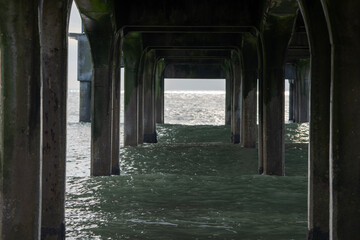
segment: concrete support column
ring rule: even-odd
[[[113,58],[115,33],[114,28],[114,16],[112,2],[94,1],[90,4],[87,0],[76,0],[77,6],[81,6],[82,17],[82,21],[89,41],[93,63],[92,82],[91,91],[92,89],[91,102],[91,176],[106,176],[111,174],[111,168],[112,158],[111,149],[112,136],[111,132],[112,128],[112,73]],[[93,7],[101,5],[101,8],[95,8]]]
[[[301,59],[297,61],[296,68],[296,78],[297,102],[297,106],[296,106],[298,114],[298,119],[297,117],[296,122],[302,123],[305,122],[309,122],[310,106],[309,96],[310,94],[310,60],[308,59]]]
[[[124,146],[136,146],[138,143],[138,114],[139,108],[138,104],[139,84],[139,68],[141,59],[142,51],[141,35],[137,34],[130,37],[123,39],[123,47],[122,47],[124,59],[125,71],[125,80],[124,85],[125,89],[124,110]]]
[[[0,239],[40,239],[40,182],[41,146],[40,142],[41,126],[41,111],[40,56],[38,17],[38,1],[29,0],[25,1],[16,0],[12,1],[1,1],[0,6],[0,83],[1,87],[0,136],[0,201],[1,205],[0,220]]]
[[[243,72],[242,97],[242,111],[241,115],[242,119],[241,121],[242,125],[241,134],[241,143],[243,147],[254,148],[256,147],[257,133],[256,115],[257,107],[257,83],[258,63],[257,44],[257,40],[252,36],[244,36],[244,43],[242,48],[243,64],[244,71]]]
[[[263,145],[264,140],[263,135],[264,124],[263,117],[263,91],[264,93],[263,84],[263,80],[264,76],[263,71],[263,64],[264,60],[263,53],[263,41],[260,35],[257,39],[257,47],[259,64],[258,81],[258,172],[259,174],[263,174],[264,169],[263,152]]]
[[[77,36],[78,44],[78,74],[77,78],[80,83],[80,92],[79,115],[79,122],[91,122],[91,88],[92,70],[93,68],[90,49],[89,42],[85,34]]]
[[[227,70],[226,68],[225,72],[226,76],[226,83],[225,108],[225,125],[231,125],[231,95],[232,97],[231,90],[232,89],[231,86],[232,82],[231,75],[228,68]]]
[[[144,130],[143,141],[147,143],[156,143],[157,141],[155,118],[155,75],[154,77],[155,69],[155,63],[156,59],[155,57],[155,53],[153,50],[146,53],[143,75],[144,97],[144,114],[143,118],[144,120],[143,124]]]
[[[138,76],[137,82],[138,80],[138,91],[137,95],[138,99],[137,104],[139,105],[137,106],[138,110],[137,114],[138,114],[137,118],[138,130],[137,144],[143,144],[144,140],[143,135],[144,137],[144,87],[143,76],[144,68],[146,57],[146,51],[143,51],[140,59],[140,63],[137,72],[138,70],[137,78]]]
[[[292,79],[290,80],[289,81],[289,119],[287,119],[291,122],[295,121],[294,120],[294,88],[295,90],[294,85],[294,80]]]
[[[163,60],[159,60],[156,65],[155,76],[155,105],[156,123],[164,123],[164,76],[165,64]]]
[[[233,82],[232,87],[233,85],[232,94],[233,92],[232,99],[232,110],[231,117],[232,115],[231,130],[231,142],[235,144],[239,144],[240,142],[241,117],[241,103],[242,105],[241,93],[242,71],[241,67],[240,56],[238,52],[233,51],[232,56],[232,62]]]
[[[57,1],[44,0],[42,5],[41,24],[41,55],[42,59],[43,101],[43,141],[42,188],[42,210],[41,233],[41,239],[65,239],[65,193],[66,171],[66,152],[67,104],[67,66],[68,44],[67,29],[71,6],[70,1],[66,0],[55,0]]]
[[[250,148],[256,148],[257,132],[256,114],[257,108],[257,70],[253,71],[249,70],[250,71],[244,71],[244,76],[242,92],[242,111],[241,118],[242,116],[241,124],[242,122],[241,138],[241,142],[243,147]]]
[[[322,6],[320,1],[306,0],[302,0],[298,2],[303,16],[308,36],[311,56],[310,57],[311,72],[310,103],[310,131],[308,175],[308,240],[325,239],[329,239],[329,143],[330,115],[330,94],[331,72],[331,48],[328,29],[325,16],[322,10]]]
[[[111,132],[112,136],[111,145],[111,152],[112,156],[111,165],[111,175],[119,175],[120,173],[119,157],[120,145],[120,107],[121,85],[121,66],[120,68],[121,60],[121,38],[118,33],[115,38],[114,45],[112,73],[112,127]]]
[[[111,86],[111,65],[98,66],[95,62],[93,70],[92,91],[92,113],[91,136],[91,176],[105,176],[111,174],[111,123],[112,118],[111,109],[112,105],[111,96],[112,91]]]
[[[80,81],[80,94],[79,113],[79,121],[82,122],[91,122],[91,81]]]
[[[360,70],[360,44],[360,18],[359,14],[360,8],[360,1],[354,1],[342,2],[331,0],[322,0],[322,3],[330,34],[331,49],[332,55],[331,91],[330,120],[330,233],[330,239],[350,239],[359,235],[360,209],[359,210],[360,200],[360,158],[360,106],[358,103],[360,100],[360,86],[359,82]]]
[[[263,153],[264,173],[271,175],[284,175],[284,152],[285,148],[284,141],[284,63],[286,50],[291,36],[295,15],[283,16],[277,16],[269,14],[267,21],[267,25],[263,33],[264,60],[263,64],[263,119]]]

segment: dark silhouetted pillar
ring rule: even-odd
[[[241,118],[240,116],[241,112],[241,101],[242,103],[241,94],[241,90],[242,72],[240,58],[239,53],[234,50],[232,53],[232,62],[233,82],[232,87],[233,85],[232,94],[233,92],[232,99],[232,112],[231,114],[232,118],[231,127],[232,131],[231,136],[231,142],[235,144],[239,144],[240,142]]]
[[[311,70],[310,105],[310,131],[308,175],[308,240],[326,239],[329,239],[329,143],[330,113],[330,94],[331,72],[331,49],[329,35],[325,18],[320,1],[306,0],[301,0],[299,3],[304,20],[308,36],[311,56],[310,59]]]
[[[148,51],[146,54],[143,74],[144,98],[144,117],[143,115],[144,123],[143,121],[144,132],[143,139],[144,137],[144,142],[149,143],[156,143],[157,139],[155,126],[155,81],[155,77],[154,70],[156,58],[155,57],[154,51]]]
[[[85,34],[77,35],[78,45],[78,80],[80,83],[80,92],[79,115],[79,122],[91,122],[91,90],[92,68],[93,68],[92,63],[90,48],[88,40]]]
[[[263,50],[264,54],[263,71],[263,125],[263,153],[264,173],[271,175],[284,175],[284,152],[285,148],[284,143],[284,64],[286,51],[292,32],[295,16],[294,14],[286,16],[277,16],[270,13],[267,18],[267,22],[263,34]]]
[[[155,78],[155,101],[156,123],[164,123],[164,76],[165,64],[163,60],[158,60],[156,65]]]
[[[28,0],[0,1],[0,76],[1,82],[0,141],[0,200],[1,204],[0,221],[0,239],[40,239],[40,181],[41,147],[40,143],[41,127],[41,112],[40,56],[38,17],[38,1]]]
[[[241,142],[242,146],[250,148],[256,148],[257,130],[256,116],[257,106],[257,85],[258,63],[257,44],[257,40],[254,36],[246,35],[244,38],[244,43],[242,48],[243,64],[243,73],[242,96],[242,111],[241,118],[242,116]]]
[[[123,51],[125,70],[125,79],[124,85],[125,89],[124,108],[124,146],[136,146],[138,143],[138,105],[139,83],[139,69],[142,52],[141,38],[140,34],[135,35],[135,34],[124,39],[123,40]]]
[[[121,85],[121,47],[122,49],[121,42],[121,38],[118,33],[115,38],[114,47],[113,57],[112,78],[112,126],[111,135],[112,133],[111,148],[112,159],[111,168],[111,175],[119,175],[120,173],[119,159],[120,143],[120,107]]]
[[[360,105],[358,104],[360,95],[360,86],[359,82],[360,70],[360,44],[360,17],[359,13],[360,9],[360,1],[346,1],[322,0],[322,4],[329,29],[331,46],[332,59],[331,63],[332,69],[331,77],[330,130],[330,226],[330,239],[349,239],[356,238],[359,234],[360,210],[358,206],[360,205],[360,147]]]
[[[43,92],[43,153],[42,176],[42,204],[41,239],[65,239],[65,193],[66,171],[66,152],[67,104],[67,66],[68,44],[67,29],[71,6],[71,1],[65,0],[44,0],[42,5],[41,24],[41,46],[42,68]]]

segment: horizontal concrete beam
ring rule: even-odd
[[[168,64],[165,69],[165,78],[195,78],[216,79],[223,79],[225,78],[225,74],[221,66],[222,65],[214,64]]]
[[[201,0],[193,1],[173,0],[170,2],[166,0],[148,1],[138,0],[133,0],[129,1],[114,1],[115,10],[117,17],[116,22],[119,29],[125,26],[190,26],[194,27],[199,26],[253,26],[259,29],[263,20],[263,16],[266,6],[267,1],[263,0],[240,0],[236,1],[230,0],[215,1]]]
[[[253,26],[223,26],[219,27],[215,26],[170,26],[172,27],[166,26],[125,26],[120,30],[122,37],[126,37],[129,34],[134,32],[139,33],[137,32],[144,33],[153,33],[157,34],[166,33],[209,33],[221,34],[226,33],[250,33],[256,35],[258,30]]]

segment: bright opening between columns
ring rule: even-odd
[[[184,79],[166,78],[164,83],[165,85],[164,118],[164,122],[168,124],[199,125],[225,125],[225,79]]]

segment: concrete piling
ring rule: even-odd
[[[155,63],[156,59],[154,50],[151,50],[146,53],[145,60],[143,75],[144,97],[144,120],[143,125],[144,129],[143,136],[143,141],[146,143],[156,143],[157,141],[155,119],[155,84],[154,86],[155,76],[154,72],[155,68]]]
[[[124,108],[124,146],[136,146],[138,143],[138,126],[139,96],[138,98],[139,90],[139,69],[141,58],[143,51],[141,42],[141,38],[140,33],[131,37],[123,39],[123,51],[125,70],[125,77],[124,82],[125,91]]]
[[[40,230],[41,189],[40,185],[41,174],[40,170],[41,160],[41,105],[40,50],[38,8],[38,1],[30,1],[16,0],[12,1],[0,1],[0,8],[0,87],[1,94],[0,129],[0,202],[1,206],[0,215],[0,239],[40,239]]]
[[[242,125],[241,134],[241,143],[243,147],[254,148],[256,147],[257,133],[256,115],[257,107],[257,86],[258,64],[257,41],[255,37],[249,35],[244,38],[244,43],[242,48],[243,64],[243,74],[242,97],[242,111],[241,115],[242,119],[241,121]]]
[[[112,158],[111,149],[112,136],[111,132],[112,124],[112,68],[113,62],[114,40],[115,36],[112,21],[113,23],[112,2],[101,3],[101,9],[94,7],[99,1],[93,1],[91,5],[87,0],[74,0],[82,13],[81,16],[84,27],[90,46],[93,65],[91,92],[91,176],[107,176],[111,174],[111,164]]]
[[[284,70],[285,54],[291,35],[294,23],[295,15],[290,15],[286,17],[273,15],[269,14],[267,21],[268,26],[265,29],[263,33],[263,50],[264,54],[263,67],[263,154],[264,174],[275,175],[285,175],[284,168],[284,152],[285,148],[284,141]],[[277,31],[278,34],[273,34],[273,31]]]
[[[156,123],[164,123],[164,78],[165,62],[162,60],[158,60],[156,65],[155,76],[155,105]]]
[[[259,35],[257,38],[257,48],[259,64],[258,73],[258,172],[259,174],[263,174],[264,170],[264,161],[263,154],[264,148],[263,150],[264,141],[263,132],[264,128],[263,107],[264,104],[263,99],[263,91],[264,93],[263,84],[264,75],[263,72],[264,63],[263,48],[263,41],[262,39]]]
[[[359,208],[360,202],[359,192],[360,186],[360,167],[359,154],[360,132],[360,105],[358,104],[359,99],[360,87],[358,79],[360,75],[359,61],[360,47],[359,43],[360,39],[359,31],[360,27],[360,17],[358,13],[360,9],[360,2],[356,1],[345,2],[341,2],[330,0],[321,0],[329,32],[331,47],[331,62],[332,70],[331,74],[330,111],[330,171],[329,175],[330,183],[330,239],[350,239],[358,235],[359,228],[360,214]]]
[[[309,118],[310,110],[309,111],[310,103],[309,98],[310,92],[310,59],[299,59],[296,63],[296,72],[295,89],[294,94],[295,92],[295,99],[294,103],[295,117],[294,121],[300,123],[309,122]]]
[[[43,144],[42,153],[43,157],[42,172],[42,204],[41,239],[65,239],[65,193],[66,171],[66,152],[67,104],[67,57],[68,53],[67,40],[67,30],[71,5],[69,0],[57,0],[55,5],[53,1],[46,0],[42,2],[41,23],[41,55],[42,61],[43,99]]]
[[[309,144],[308,167],[308,239],[329,239],[329,145],[330,113],[330,94],[331,72],[331,47],[327,25],[320,1],[302,0],[298,2],[303,16],[308,36],[310,48],[311,81],[310,94],[310,127],[309,132],[310,140]]]
[[[240,117],[241,111],[241,101],[242,103],[241,94],[242,70],[241,68],[240,55],[237,51],[233,51],[232,54],[232,62],[233,82],[232,87],[233,85],[232,92],[233,93],[232,100],[232,112],[231,114],[232,118],[231,127],[232,131],[231,136],[231,142],[235,144],[239,144],[240,143],[241,115]]]
[[[119,157],[120,147],[120,112],[121,80],[121,49],[122,45],[121,41],[121,37],[117,34],[114,41],[114,45],[112,73],[112,112],[111,145],[111,175],[119,175],[120,173]]]
[[[88,40],[85,34],[77,35],[78,45],[78,80],[80,83],[80,92],[79,115],[79,122],[91,122],[91,90],[92,68],[93,68],[92,63],[90,48]]]
[[[231,86],[232,82],[231,75],[229,72],[229,69],[226,69],[225,72],[226,78],[225,82],[226,80],[225,101],[225,125],[231,125],[231,95],[232,97]]]

